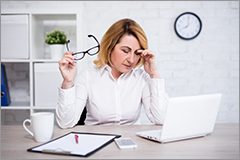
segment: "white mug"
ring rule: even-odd
[[[29,119],[24,120],[23,125],[24,129],[32,136],[33,136],[36,141],[39,142],[44,142],[48,141],[52,138],[53,134],[54,124],[54,113],[48,112],[36,112],[38,113],[33,113]],[[30,127],[32,128],[32,131],[29,130],[26,125],[27,122],[30,123]]]

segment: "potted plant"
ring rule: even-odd
[[[66,44],[67,40],[67,38],[66,34],[62,31],[56,30],[52,30],[54,31],[49,32],[46,34],[45,43],[49,45],[50,46],[51,58],[54,59],[59,59],[61,58],[63,54],[64,44]]]

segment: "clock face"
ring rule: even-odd
[[[195,14],[191,12],[185,12],[178,16],[174,24],[174,28],[177,35],[181,38],[185,40],[189,40],[193,39],[198,36],[201,31],[202,27],[202,23],[199,17]]]

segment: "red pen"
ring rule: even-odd
[[[75,136],[75,141],[77,145],[78,143],[78,139],[79,137],[76,133]]]

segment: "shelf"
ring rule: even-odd
[[[76,32],[77,28],[76,26],[77,22],[77,18],[76,14],[32,14],[31,17],[31,36],[32,50],[31,54],[33,59],[46,59],[51,57],[50,53],[50,49],[48,45],[45,42],[45,38],[47,33],[52,31],[55,30],[59,30],[64,32],[67,36],[67,38],[71,40],[71,49],[75,50],[76,48]]]
[[[19,63],[23,62],[27,62],[26,63],[31,61],[28,59],[1,59],[1,62],[12,62],[16,63],[20,62]]]
[[[47,33],[53,30],[59,30],[65,32],[67,39],[71,40],[70,49],[77,52],[77,44],[79,44],[77,29],[79,31],[78,23],[78,13],[73,12],[69,13],[53,13],[52,11],[49,13],[26,13],[22,16],[12,13],[11,16],[5,15],[5,28],[6,32],[2,40],[5,50],[0,50],[5,52],[5,57],[1,55],[1,61],[6,67],[8,81],[8,85],[11,101],[10,106],[1,106],[0,109],[4,112],[8,113],[9,117],[2,118],[7,121],[9,120],[15,120],[11,116],[18,118],[20,112],[23,116],[27,117],[30,115],[24,113],[29,112],[31,116],[33,111],[48,111],[55,112],[58,93],[57,87],[58,88],[62,81],[62,77],[59,70],[58,59],[51,59],[50,48],[45,42],[45,38]],[[16,32],[25,35],[26,38],[20,41],[18,39],[14,44],[10,43],[9,44],[11,36],[15,36]],[[21,26],[23,31],[21,32],[17,32]],[[66,50],[66,46],[63,50],[63,55]],[[10,57],[8,50],[12,51]],[[7,22],[11,20],[11,24]],[[23,49],[18,49],[22,47]]]
[[[29,110],[30,108],[30,106],[1,106],[1,110],[13,110],[11,109],[18,110]]]
[[[36,110],[54,110],[57,108],[53,107],[47,107],[49,106],[42,107],[32,106],[32,107],[28,105],[29,106],[2,106],[0,107],[2,111],[3,110],[27,110],[31,109]]]
[[[43,62],[54,63],[59,61],[60,60],[48,59],[35,59],[31,61],[36,62]]]
[[[14,102],[16,101],[12,102],[11,103],[9,106],[1,106],[2,111],[3,110],[14,109],[20,109],[18,110],[25,109],[30,109],[30,103],[28,102]]]
[[[39,106],[43,108],[45,107],[47,108],[51,107],[55,107],[57,103],[58,88],[60,85],[62,81],[62,77],[60,72],[58,63],[34,63],[33,67],[35,72],[33,73],[34,77],[34,106]]]
[[[3,65],[5,65],[6,71],[6,75],[8,82],[7,86],[8,85],[11,102],[9,107],[14,106],[18,107],[27,106],[31,106],[30,98],[29,94],[30,96],[30,66],[28,62],[24,62],[20,61],[16,62],[8,61],[10,62],[4,62]]]
[[[33,106],[32,109],[35,110],[55,110],[57,108],[53,107],[41,107]]]
[[[31,59],[33,60],[26,59],[28,60],[24,59],[1,59],[1,62],[6,63],[23,63],[26,62],[24,63],[37,62],[52,62],[50,63],[54,62],[58,62],[60,59],[59,60],[53,59],[42,58],[38,59]]]
[[[28,60],[29,58],[29,16],[28,14],[24,14],[20,15],[19,14],[11,15],[1,14],[1,58],[8,59],[19,59]]]

